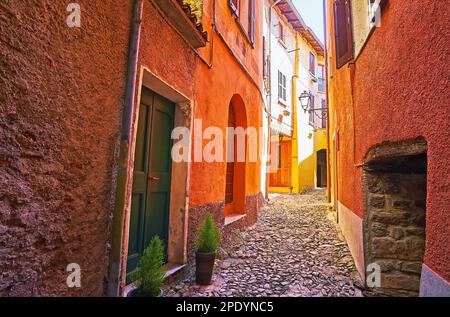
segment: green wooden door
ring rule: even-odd
[[[152,238],[157,235],[162,239],[167,251],[168,239],[169,209],[171,173],[171,133],[173,128],[174,110],[174,105],[162,97],[144,88],[142,92],[137,131],[136,141],[133,188],[132,193],[131,212],[129,234],[129,243],[127,263],[127,280],[130,281],[130,273],[135,269],[144,250]]]

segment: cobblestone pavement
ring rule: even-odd
[[[222,260],[217,260],[212,286],[202,287],[196,285],[194,274],[190,273],[184,280],[165,291],[165,296],[241,296],[245,297],[278,296],[362,296],[361,291],[353,285],[359,278],[347,245],[343,240],[325,203],[324,192],[317,190],[304,195],[281,195],[274,197],[262,210],[257,224],[242,233],[236,232],[230,240],[225,242],[221,254]]]

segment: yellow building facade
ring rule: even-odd
[[[292,12],[293,16],[284,17],[294,31],[290,33],[293,38],[288,42],[295,43],[295,47],[289,47],[288,53],[293,54],[286,61],[291,62],[292,76],[288,92],[291,96],[290,114],[291,124],[291,134],[280,133],[280,129],[272,129],[271,141],[277,151],[278,170],[269,176],[269,193],[301,193],[314,188],[327,186],[327,168],[326,155],[327,147],[326,118],[322,116],[326,111],[305,111],[300,104],[299,97],[303,92],[308,92],[311,96],[309,109],[326,109],[326,104],[324,48],[317,36],[305,25],[299,13],[293,7],[286,11]],[[276,72],[276,69],[271,69],[271,72]]]

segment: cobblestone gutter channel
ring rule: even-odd
[[[244,232],[236,232],[230,240],[224,242],[220,260],[216,260],[216,271],[213,278],[214,283],[207,287],[196,286],[192,267],[182,281],[165,290],[165,296],[203,297],[208,296],[237,296],[250,297],[273,296],[362,296],[361,292],[355,285],[359,278],[347,245],[340,235],[331,215],[327,210],[323,191],[314,191],[305,195],[286,195],[274,197],[262,210],[257,224]]]

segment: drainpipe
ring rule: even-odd
[[[267,159],[271,158],[271,119],[272,97],[272,83],[271,54],[271,50],[272,44],[271,46],[272,38],[271,40],[272,32],[272,9],[282,0],[277,0],[269,6],[269,17],[268,22],[269,26],[268,35],[268,67],[269,73],[268,71],[269,81],[269,101],[267,117],[268,125],[268,134],[267,147],[268,145],[267,154],[268,154]],[[266,189],[265,198],[268,199],[269,197],[269,174],[266,170]],[[266,166],[267,168],[267,161]]]
[[[112,232],[112,245],[110,253],[107,292],[107,296],[112,297],[121,296],[122,272],[121,270],[124,251],[122,250],[124,237],[125,223],[125,209],[128,178],[128,168],[131,140],[131,131],[135,102],[136,85],[138,68],[138,60],[142,18],[143,10],[143,0],[135,0],[133,6],[131,31],[129,41],[129,49],[128,56],[126,86],[122,119],[120,146],[116,192],[115,208],[113,217]]]
[[[326,96],[327,130],[326,128],[327,134],[327,202],[330,203],[331,201],[331,156],[330,135],[330,123],[329,100],[329,96],[328,73],[329,75],[328,67],[330,67],[328,60],[328,45],[327,38],[328,40],[327,19],[327,1],[323,0],[323,15],[324,31],[325,65],[325,74],[326,82],[325,80],[326,92]]]
[[[296,39],[296,43],[294,65],[294,70],[292,78],[292,124],[291,122],[292,130],[292,137],[291,170],[291,179],[292,189],[294,193],[299,193],[299,176],[298,153],[298,131],[297,96],[297,81],[299,78],[299,53],[300,49],[299,42],[300,42],[299,38],[300,36],[297,31],[295,34]]]
[[[212,32],[211,44],[210,53],[210,61],[207,65],[210,70],[213,66],[214,62],[214,41],[216,30],[216,0],[213,0],[213,13]]]

